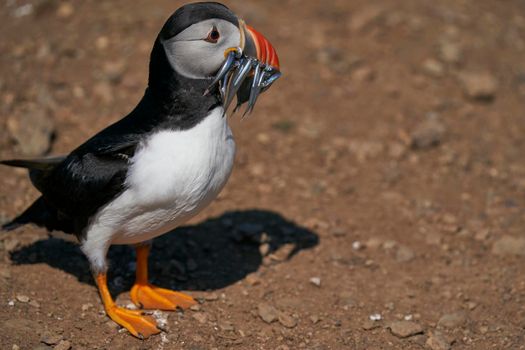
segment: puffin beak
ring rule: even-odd
[[[257,58],[259,62],[263,63],[279,71],[280,67],[279,59],[277,53],[275,49],[269,41],[259,32],[252,27],[248,25],[241,21],[240,23],[241,29],[245,35],[245,46],[244,51],[247,56]]]
[[[276,50],[264,36],[253,28],[247,25],[241,20],[239,20],[239,27],[241,34],[240,48],[230,48],[225,51],[225,60],[209,87],[205,92],[205,96],[218,84],[223,101],[223,107],[226,112],[234,97],[237,96],[237,104],[235,111],[244,103],[248,101],[248,106],[243,116],[252,112],[259,95],[266,90],[281,76],[279,59]]]

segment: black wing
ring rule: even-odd
[[[92,147],[86,146],[81,147],[72,153],[50,171],[36,169],[30,171],[31,180],[35,186],[42,194],[45,200],[63,214],[73,219],[87,219],[96,212],[98,208],[109,202],[123,190],[130,159],[135,151],[137,145],[136,141],[119,142],[111,144],[105,142],[103,148],[92,149]]]

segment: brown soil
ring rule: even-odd
[[[197,310],[167,314],[166,333],[141,341],[118,329],[104,314],[86,262],[71,236],[50,237],[44,230],[28,227],[0,235],[0,349],[9,349],[219,349],[525,349],[525,6],[522,0],[354,1],[226,1],[231,8],[272,40],[280,55],[284,77],[261,99],[252,118],[241,121],[238,115],[231,118],[238,147],[235,171],[222,196],[191,223],[155,241],[150,270],[156,284],[188,291],[203,302]],[[163,22],[182,1],[31,1],[3,1],[0,10],[0,158],[45,151],[50,132],[32,127],[47,117],[54,129],[53,154],[66,152],[134,107],[144,90],[150,46]],[[0,171],[0,222],[15,216],[38,196],[23,171],[2,167]],[[130,302],[127,291],[133,282],[133,252],[128,246],[111,249],[111,290],[123,306]],[[20,17],[29,2],[32,13]],[[33,144],[44,133],[44,143]]]

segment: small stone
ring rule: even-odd
[[[85,304],[84,303],[81,307],[81,309],[84,313],[85,312],[94,307],[93,304],[89,303]]]
[[[13,344],[12,348],[10,349],[15,350],[20,350],[20,348],[17,344]]]
[[[235,328],[231,322],[224,320],[222,320],[218,322],[218,324],[219,328],[223,331],[235,331]]]
[[[19,295],[16,296],[16,298],[19,302],[23,303],[27,303],[31,300],[30,299],[28,296],[19,294]]]
[[[33,14],[34,10],[34,8],[33,4],[24,4],[24,5],[17,7],[12,13],[12,15],[16,18],[18,18],[26,16]]]
[[[270,256],[272,260],[281,262],[285,261],[290,258],[290,257],[296,249],[296,245],[295,244],[287,243],[289,244],[284,244],[278,248],[279,249],[270,255]]]
[[[208,315],[203,312],[194,312],[196,313],[192,314],[192,317],[200,323],[202,324],[206,323],[208,318],[207,316]]]
[[[40,308],[40,304],[36,301],[35,300],[31,300],[29,303],[29,305],[36,308]]]
[[[101,36],[97,38],[95,42],[95,45],[97,49],[102,50],[106,49],[109,45],[109,38],[105,36]]]
[[[201,310],[201,306],[198,304],[194,304],[196,305],[192,305],[190,308],[191,311],[199,311]]]
[[[74,14],[74,8],[72,4],[68,2],[62,2],[58,8],[57,11],[57,16],[60,18],[67,18]]]
[[[245,279],[246,279],[246,281],[250,286],[254,286],[259,284],[261,283],[261,279],[254,273],[250,273],[252,274],[248,274]]]
[[[264,322],[269,323],[269,324],[277,320],[278,318],[278,312],[276,308],[268,304],[264,303],[260,303],[258,306],[258,314]]]
[[[310,316],[310,321],[313,323],[311,324],[316,324],[320,321],[320,317],[317,315],[315,314]]]
[[[62,335],[57,334],[53,334],[49,332],[45,332],[42,336],[40,340],[43,343],[49,345],[53,345],[57,344],[63,339]]]
[[[429,335],[425,344],[428,347],[432,350],[448,350],[452,347],[451,346],[450,342],[439,332],[434,331],[429,334]]]
[[[66,340],[61,340],[54,348],[54,350],[67,350],[71,349],[72,346],[70,342]]]
[[[415,255],[415,253],[409,248],[405,246],[399,246],[399,247],[396,253],[396,261],[401,262],[408,262],[414,259]]]
[[[362,328],[365,330],[372,330],[380,327],[381,325],[379,322],[371,320],[372,319],[368,319],[363,323]]]
[[[506,235],[505,235],[494,243],[492,247],[492,253],[496,255],[503,256],[525,256],[525,238],[518,238]]]
[[[396,337],[404,338],[412,336],[423,333],[424,330],[421,325],[414,322],[408,321],[395,321],[388,325],[393,335],[398,336]]]
[[[362,249],[363,247],[362,243],[359,241],[354,241],[352,244],[352,249],[357,251]]]
[[[462,56],[461,48],[456,44],[448,40],[445,40],[440,43],[439,51],[441,60],[447,63],[452,64],[457,64],[461,62]]]
[[[278,316],[278,320],[280,324],[287,328],[293,328],[297,326],[297,320],[292,316],[284,312],[280,312]]]
[[[438,327],[450,328],[450,329],[459,327],[463,326],[466,321],[466,315],[465,313],[460,311],[455,313],[447,314],[443,315],[439,320],[437,326],[438,324]]]
[[[423,66],[422,67],[425,73],[433,77],[442,77],[444,74],[444,68],[442,64],[438,61],[434,59],[428,59],[423,62]]]
[[[462,73],[459,77],[464,89],[466,95],[472,99],[481,100],[486,100],[490,101],[495,97],[498,87],[498,83],[495,77],[491,74],[487,72],[469,72],[467,73]]]
[[[311,278],[310,278],[309,282],[314,285],[318,287],[322,286],[321,285],[321,278],[319,277],[313,277]]]
[[[270,244],[266,243],[264,243],[259,246],[259,252],[262,257],[263,255],[263,257],[268,255],[270,251]]]
[[[354,70],[352,74],[352,79],[357,82],[363,82],[370,81],[374,80],[376,76],[375,71],[368,67],[359,67]]]
[[[446,129],[444,125],[436,118],[431,118],[424,121],[418,125],[412,134],[411,139],[411,144],[413,148],[418,149],[428,149],[436,146],[440,144],[444,137]]]
[[[373,314],[369,315],[369,319],[374,322],[382,320],[382,315],[378,313]]]
[[[218,294],[214,293],[209,294],[205,295],[204,299],[207,301],[215,301],[219,299],[219,298]]]

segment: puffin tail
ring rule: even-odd
[[[74,233],[74,226],[72,221],[66,217],[59,214],[57,210],[48,204],[42,196],[41,196],[20,215],[9,222],[1,226],[1,230],[6,231],[11,231],[27,224],[33,224],[45,228],[50,231],[55,230],[61,230],[67,233]]]
[[[15,167],[24,168],[32,170],[39,170],[43,171],[50,170],[63,161],[66,158],[63,156],[59,156],[55,157],[51,157],[34,159],[18,159],[4,160],[0,160],[0,164]]]
[[[19,227],[32,223],[41,226],[45,226],[45,222],[48,220],[49,216],[46,204],[42,196],[21,214],[17,217],[11,221],[5,224],[0,228],[5,231],[10,231],[14,230]]]

